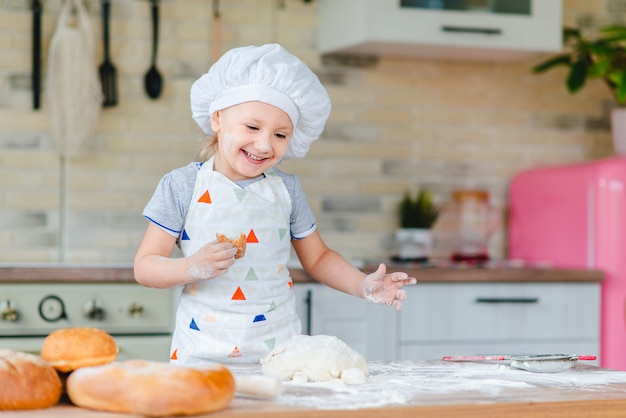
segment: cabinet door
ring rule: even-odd
[[[516,6],[512,8],[497,1],[487,10],[457,10],[410,7],[410,1],[392,0],[319,0],[319,48],[322,53],[335,52],[362,53],[373,54],[498,60],[523,56],[531,52],[559,52],[562,47],[562,0],[532,0],[524,2],[528,13]]]
[[[303,324],[303,333],[311,335],[332,335],[337,337],[354,349],[364,355],[367,360],[392,360],[395,356],[396,334],[396,312],[391,306],[376,305],[359,298],[338,291],[321,284],[294,284],[297,301],[297,309]]]
[[[409,296],[414,302],[406,305],[401,314],[399,325],[399,340],[405,342],[477,341],[484,340],[497,341],[516,340],[599,339],[600,313],[600,288],[598,283],[573,284],[569,283],[500,283],[438,284],[426,283],[409,289]]]

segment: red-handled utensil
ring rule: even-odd
[[[516,360],[553,360],[567,358],[581,360],[596,360],[597,357],[593,355],[580,355],[558,354],[551,354],[549,355],[521,355],[517,356],[511,355],[494,355],[462,356],[444,356],[441,360],[448,361],[493,361]]]
[[[510,367],[540,373],[554,373],[563,371],[573,367],[578,360],[595,360],[597,356],[588,355],[550,354],[548,355],[513,355],[469,356],[444,356],[442,359],[446,361],[495,361],[510,360]]]
[[[510,360],[512,356],[444,356],[441,360],[448,361],[495,361]]]

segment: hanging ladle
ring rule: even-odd
[[[163,85],[163,80],[162,76],[156,67],[156,66],[158,35],[158,23],[159,17],[158,0],[151,0],[153,34],[152,47],[152,57],[151,66],[145,76],[144,80],[145,90],[150,98],[155,99],[159,97],[161,93]]]

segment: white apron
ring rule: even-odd
[[[247,247],[244,257],[236,261],[226,274],[213,279],[201,280],[184,286],[178,308],[170,358],[171,362],[183,364],[196,364],[210,362],[235,363],[256,363],[279,343],[301,332],[301,323],[296,312],[292,282],[286,265],[291,252],[290,229],[291,197],[281,178],[272,169],[265,174],[265,178],[242,188],[218,172],[213,171],[213,158],[203,164],[199,171],[180,242],[182,252],[186,256],[193,254],[206,243],[216,240],[216,231],[234,239],[242,232],[247,235]]]

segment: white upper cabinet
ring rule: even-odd
[[[318,48],[321,53],[340,53],[439,58],[500,61],[522,58],[538,52],[559,52],[562,48],[562,0],[319,0],[319,23]]]

